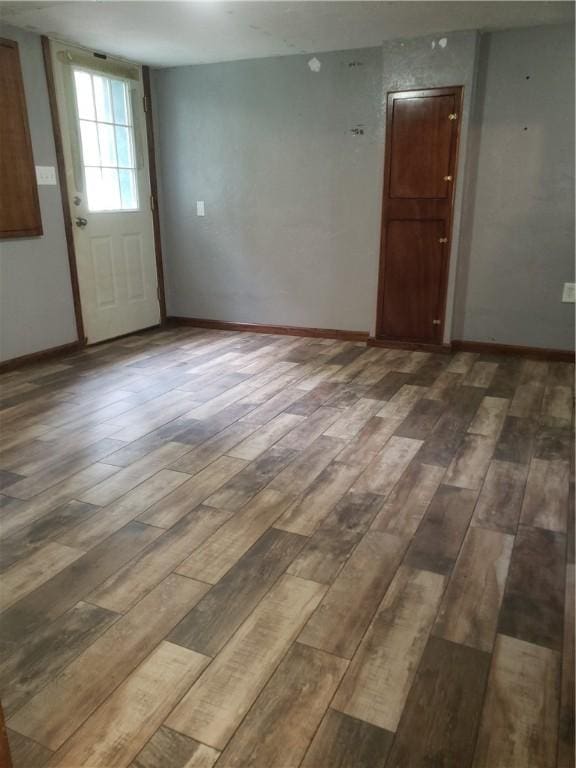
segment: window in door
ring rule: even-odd
[[[138,210],[134,132],[128,84],[126,80],[93,73],[79,69],[74,69],[74,78],[81,142],[83,167],[88,208],[90,212]]]

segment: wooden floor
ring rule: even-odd
[[[348,342],[179,328],[134,336],[4,375],[1,401],[3,430],[0,454],[2,586],[0,592],[0,686],[15,768],[199,768],[243,766],[266,768],[540,768],[573,766],[574,668],[574,550],[572,365],[464,353],[449,355],[371,348]]]

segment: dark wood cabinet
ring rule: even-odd
[[[0,38],[0,238],[7,238],[37,236],[42,234],[42,225],[34,163],[18,47],[16,42]]]
[[[377,338],[393,341],[435,344],[442,343],[456,165],[458,145],[462,87],[451,87],[389,93],[387,101],[387,129],[377,326]]]

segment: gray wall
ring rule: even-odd
[[[36,238],[22,238],[0,241],[0,360],[5,360],[72,342],[77,339],[60,193],[58,186],[39,186],[39,193],[44,235]],[[35,165],[56,166],[56,160],[40,40],[39,36],[3,24],[0,32],[2,36],[17,41],[19,45]]]
[[[381,49],[318,54],[322,69],[314,73],[307,65],[312,56],[294,56],[161,70],[153,72],[164,252],[167,262],[167,298],[169,314],[225,320],[368,331],[375,315],[383,152],[381,102]],[[206,202],[206,217],[196,217],[196,199]],[[354,136],[350,130],[362,124],[365,135]]]
[[[457,300],[453,337],[462,339],[565,349],[574,348],[574,304],[561,304],[562,284],[574,278],[574,39],[570,26],[554,26],[506,31],[482,36],[477,96],[473,120],[471,162],[465,203],[467,212],[463,230]]]
[[[307,66],[309,55],[164,70],[154,72],[164,248],[167,265],[168,310],[170,314],[250,322],[368,330],[374,330],[382,174],[384,107],[387,90],[463,84],[464,92],[445,337],[564,349],[573,345],[573,306],[560,303],[562,282],[573,280],[573,41],[569,26],[504,31],[480,37],[474,31],[388,42],[381,48],[319,55],[322,71],[313,74]],[[195,200],[206,200],[206,218],[196,218]],[[362,123],[365,134],[354,138],[349,129]]]
[[[465,185],[470,114],[474,93],[478,34],[474,31],[467,31],[418,38],[386,42],[383,46],[383,97],[384,101],[388,91],[419,88],[463,85],[463,106],[460,118],[460,139],[454,204],[452,236],[446,307],[446,320],[444,330],[444,341],[449,342],[452,337],[452,317],[458,261],[463,193]]]

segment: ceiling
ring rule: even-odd
[[[145,64],[162,67],[379,46],[384,40],[468,29],[497,29],[569,22],[574,20],[574,5],[570,2],[504,1],[478,2],[471,0],[448,2],[385,2],[343,1],[256,2],[205,0],[201,2],[158,2],[153,0],[69,2],[28,2],[0,2],[0,18],[3,22]]]

